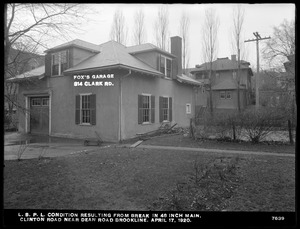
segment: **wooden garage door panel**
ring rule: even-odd
[[[30,105],[30,129],[31,133],[46,134],[50,133],[49,132],[49,113],[48,98],[46,97],[33,97],[35,98],[31,98]]]

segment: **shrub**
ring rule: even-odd
[[[235,141],[238,137],[239,138],[241,131],[241,127],[236,124],[238,116],[238,115],[234,114],[220,113],[215,113],[212,117],[208,112],[203,118],[202,125],[196,127],[196,136],[202,138],[208,138],[210,135],[214,134],[217,139],[222,140],[229,140],[234,139]]]
[[[238,125],[243,127],[243,133],[252,143],[257,143],[265,139],[271,132],[275,130],[278,123],[282,123],[285,119],[282,113],[278,112],[274,112],[274,110],[270,109],[264,109],[262,108],[258,110],[247,110],[240,114],[238,120]]]
[[[201,125],[197,125],[195,132],[196,137],[201,138],[208,138],[212,135],[214,135],[216,139],[223,140],[239,140],[246,139],[254,143],[257,143],[263,140],[272,132],[278,129],[278,128],[286,130],[288,126],[287,122],[289,118],[287,114],[285,109],[280,109],[277,107],[265,107],[258,110],[251,109],[245,110],[240,113],[231,114],[223,113],[216,113],[212,116],[208,113],[203,116]]]

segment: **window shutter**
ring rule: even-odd
[[[76,98],[75,107],[76,105],[75,110],[75,124],[80,124],[80,95],[76,95]]]
[[[172,99],[173,98],[169,97],[169,120],[171,123],[172,119]]]
[[[73,48],[70,48],[68,52],[69,53],[68,58],[68,68],[74,67],[73,66]]]
[[[90,94],[90,101],[91,117],[91,123],[92,125],[96,125],[96,94],[92,94],[91,96]]]
[[[159,122],[163,122],[163,113],[162,109],[163,103],[163,97],[160,96],[159,99]]]
[[[151,97],[151,123],[155,123],[155,97],[153,94]]]
[[[138,124],[142,124],[142,95],[138,95]]]
[[[162,55],[158,54],[157,59],[157,70],[160,71],[160,64],[161,60],[160,62],[161,56]]]
[[[45,57],[45,76],[51,76],[51,72],[52,60],[52,55],[49,53],[47,53]]]

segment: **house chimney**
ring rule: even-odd
[[[182,38],[178,36],[173,36],[175,37],[171,37],[171,54],[175,55],[176,57],[174,61],[172,72],[173,72],[172,77],[172,78],[176,78],[177,75],[181,75],[182,73]]]
[[[232,61],[236,61],[236,55],[231,55],[231,59]]]

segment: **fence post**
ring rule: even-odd
[[[232,122],[233,134],[233,140],[236,140],[236,137],[235,126],[234,122]]]
[[[292,128],[290,118],[288,121],[288,128],[289,134],[290,144],[293,144],[294,143],[293,138],[292,132]]]
[[[190,138],[191,136],[194,140],[194,131],[193,124],[193,120],[194,119],[190,118]]]

